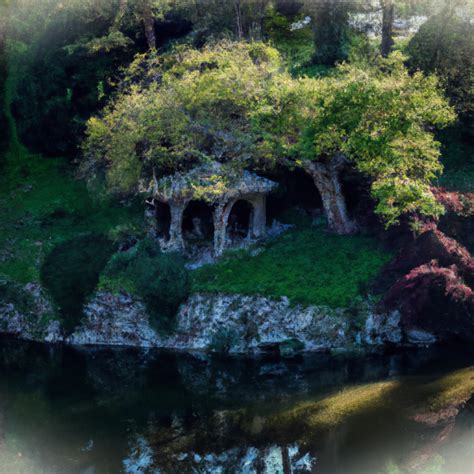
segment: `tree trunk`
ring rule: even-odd
[[[391,53],[393,45],[394,45],[393,34],[394,8],[393,0],[381,0],[383,12],[382,28],[382,32],[381,53],[383,57],[387,57]]]
[[[233,206],[236,200],[234,199],[226,203],[220,203],[214,210],[213,216],[214,228],[214,255],[217,257],[221,256],[227,244],[227,225],[229,216]]]
[[[349,217],[339,178],[339,171],[346,161],[342,155],[336,155],[332,160],[327,163],[323,162],[308,162],[303,165],[304,169],[312,178],[321,196],[325,213],[327,217],[330,230],[338,234],[351,234],[357,232],[357,226]]]
[[[156,39],[154,27],[154,19],[152,11],[151,6],[150,0],[144,0],[142,6],[142,15],[144,26],[146,39],[147,39],[148,46],[150,50],[156,50]]]
[[[128,0],[120,0],[119,5],[111,30],[117,31],[120,30],[121,24],[126,12],[128,5]]]
[[[241,0],[234,0],[234,6],[236,15],[237,31],[238,38],[240,41],[243,37],[243,28],[242,15],[241,4]]]
[[[169,233],[169,238],[167,244],[167,251],[177,251],[179,252],[185,249],[184,241],[182,233],[182,226],[183,214],[185,209],[187,205],[187,202],[169,202],[170,207],[171,219]]]

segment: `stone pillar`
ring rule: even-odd
[[[233,206],[236,201],[235,199],[225,203],[219,203],[214,209],[213,215],[214,229],[214,255],[217,257],[221,256],[226,246],[227,242],[227,225],[229,216]]]
[[[170,208],[171,219],[169,233],[169,238],[166,244],[166,251],[176,251],[180,252],[184,250],[184,241],[182,233],[182,224],[183,214],[188,202],[169,202]]]
[[[249,201],[253,205],[252,220],[250,223],[249,236],[258,238],[265,235],[266,225],[266,196],[262,194],[258,194]]]

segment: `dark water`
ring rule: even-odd
[[[474,418],[470,403],[431,427],[415,417],[438,396],[456,394],[474,375],[474,352],[459,349],[420,350],[402,354],[351,358],[320,355],[291,360],[264,359],[256,360],[210,358],[126,349],[87,349],[58,348],[0,339],[0,473],[185,473],[189,472],[230,473],[391,473],[411,472],[468,474],[474,471]]]

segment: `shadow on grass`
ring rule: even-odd
[[[40,275],[41,282],[51,295],[59,310],[64,329],[69,333],[79,324],[83,314],[83,307],[87,297],[93,292],[98,282],[101,273],[114,250],[114,244],[104,236],[92,234],[78,237],[61,243],[52,250],[45,260],[41,268]]]

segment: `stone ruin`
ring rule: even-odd
[[[277,188],[277,183],[245,170],[238,171],[218,163],[214,162],[196,168],[186,173],[180,172],[159,179],[155,178],[143,189],[148,195],[145,217],[150,235],[158,239],[162,251],[174,251],[183,252],[187,250],[187,236],[191,236],[196,241],[210,235],[209,227],[213,227],[212,249],[215,257],[220,256],[232,240],[230,234],[239,234],[242,238],[255,239],[263,237],[266,232],[266,195]],[[247,227],[240,225],[239,220],[232,212],[247,207]],[[197,212],[193,216],[193,209]]]

